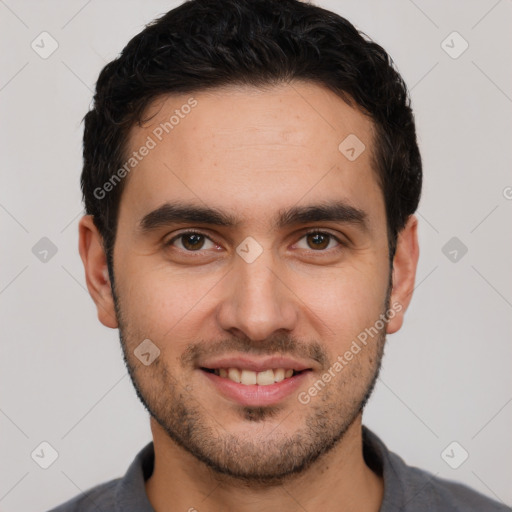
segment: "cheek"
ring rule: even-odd
[[[126,286],[119,286],[119,296],[125,323],[133,335],[147,337],[157,342],[172,338],[178,340],[192,334],[191,324],[197,323],[204,313],[205,307],[213,299],[215,286],[223,274],[214,272],[198,274],[193,272],[166,268],[144,268],[144,262],[135,260],[133,264],[127,264],[120,274],[119,283],[126,283]]]
[[[303,310],[305,315],[313,321],[312,311],[317,319],[316,322],[326,342],[329,337],[332,341],[332,349],[338,353],[351,343],[362,331],[374,325],[383,311],[386,296],[388,279],[388,270],[375,266],[343,268],[324,276],[300,276],[293,288],[299,297],[304,300]]]

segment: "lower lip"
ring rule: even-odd
[[[269,385],[246,385],[235,382],[227,378],[221,377],[203,370],[199,370],[217,389],[224,396],[244,406],[264,406],[276,404],[290,395],[299,388],[311,371],[304,371],[280,382]]]

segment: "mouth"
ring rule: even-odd
[[[308,377],[314,370],[306,364],[288,358],[278,357],[266,358],[262,360],[240,357],[221,358],[215,361],[204,362],[197,368],[204,377],[211,388],[225,398],[240,405],[257,407],[275,405],[289,397],[308,381]]]
[[[221,378],[230,380],[236,383],[248,386],[252,385],[267,386],[275,384],[291,378],[304,372],[309,371],[309,369],[300,370],[296,370],[288,368],[272,368],[261,371],[253,371],[248,369],[236,368],[214,368],[214,369],[202,367],[200,369],[208,373],[213,374]]]

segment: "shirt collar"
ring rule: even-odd
[[[139,452],[129,467],[125,475],[119,482],[116,491],[116,512],[154,512],[146,492],[145,486],[145,482],[151,475],[153,471],[155,454],[154,453],[154,445],[151,441]]]

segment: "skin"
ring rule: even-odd
[[[85,268],[88,289],[97,306],[99,320],[108,327],[119,328],[126,363],[139,397],[150,412],[156,464],[145,488],[154,510],[243,511],[378,511],[383,497],[383,480],[366,465],[362,453],[361,410],[377,377],[385,336],[399,330],[413,291],[418,254],[417,221],[412,215],[399,236],[393,265],[391,290],[384,199],[372,166],[373,124],[369,118],[320,85],[298,81],[262,89],[235,86],[156,99],[147,110],[152,120],[131,130],[129,148],[139,148],[156,127],[193,96],[199,104],[130,172],[121,198],[114,254],[115,296],[109,279],[102,241],[90,215],[80,219],[80,252]],[[306,361],[310,369],[298,390],[276,404],[258,409],[245,407],[221,395],[188,355],[272,355],[279,352]],[[215,208],[236,216],[240,222],[234,227],[210,226],[195,222],[167,225],[145,234],[139,226],[143,216],[167,202],[182,201]],[[323,220],[278,229],[272,224],[279,210],[340,199],[366,213],[366,230],[353,223]],[[374,338],[307,404],[300,403],[296,393],[308,390],[351,345],[352,341],[386,311],[387,291],[390,303],[402,307]],[[337,148],[348,134],[355,134],[367,147],[355,161],[349,161]],[[160,356],[147,367],[132,352],[147,337],[160,349]],[[250,265],[236,253],[237,246],[250,235],[264,250]],[[192,228],[207,236],[202,249],[191,252],[190,238],[170,240]],[[319,250],[305,233],[309,227],[338,238],[344,245],[329,237]]]

